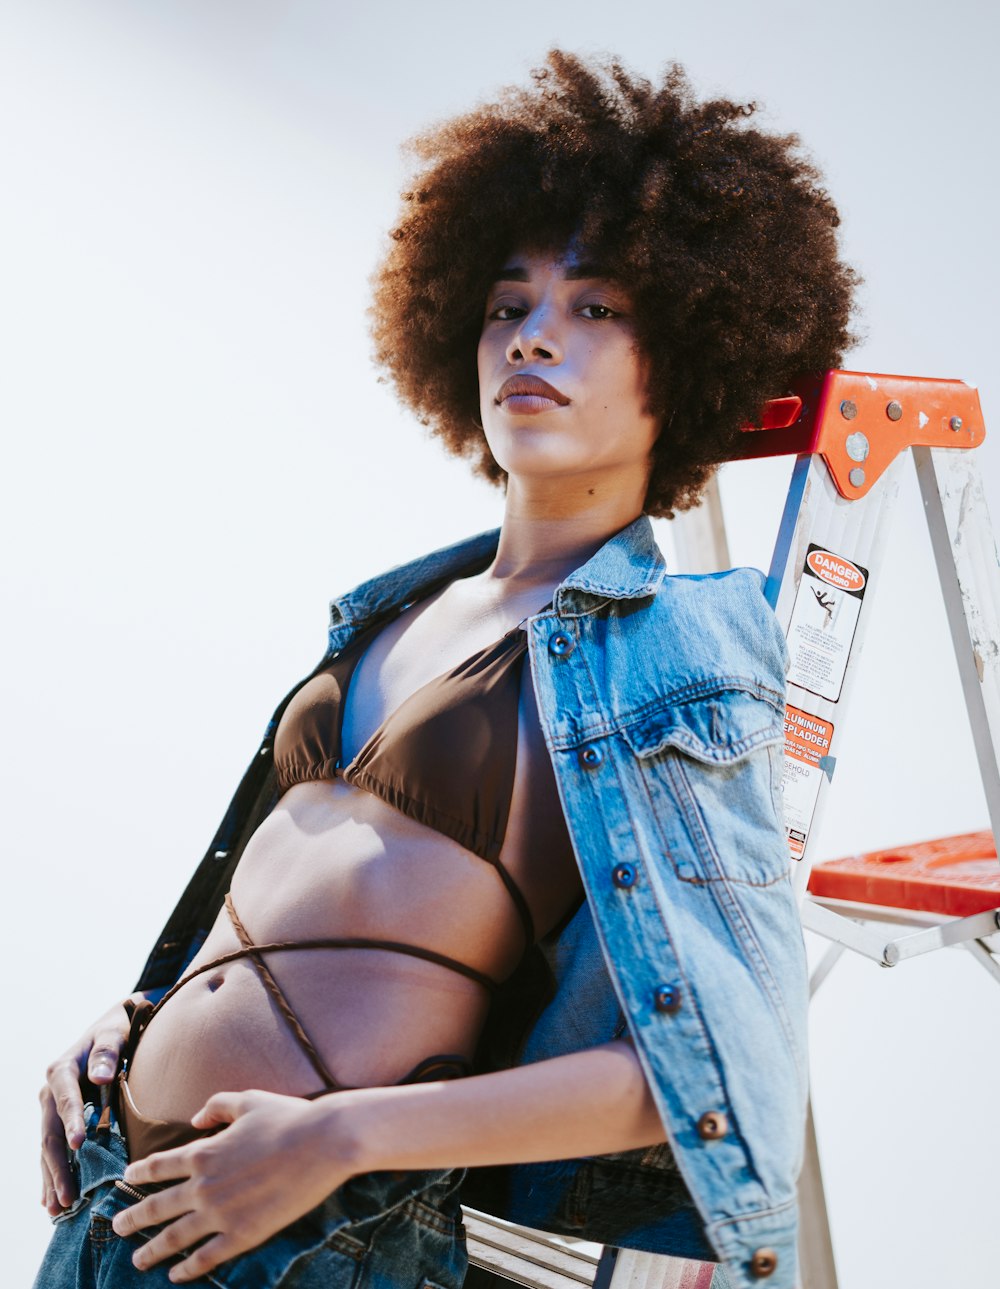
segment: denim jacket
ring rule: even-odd
[[[796,1189],[805,1118],[807,977],[803,942],[790,882],[781,807],[785,643],[754,569],[703,576],[669,576],[647,520],[642,517],[615,536],[556,589],[552,606],[525,623],[538,713],[588,898],[567,926],[544,946],[558,986],[521,1046],[519,1061],[530,1062],[600,1044],[628,1032],[668,1133],[667,1145],[596,1158],[470,1173],[468,1201],[520,1223],[592,1240],[724,1263],[736,1289],[792,1289],[795,1283]],[[152,991],[173,984],[208,932],[246,842],[276,801],[272,740],[290,693],[276,711],[214,839],[149,959],[138,986]],[[395,610],[488,560],[498,541],[492,531],[392,570],[332,602],[328,649],[317,671],[372,619]]]

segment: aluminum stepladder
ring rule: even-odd
[[[1000,572],[977,465],[970,451],[985,437],[977,392],[960,382],[834,371],[802,383],[793,396],[772,401],[764,411],[761,428],[746,433],[733,457],[797,456],[765,590],[788,639],[791,660],[786,728],[786,819],[804,925],[832,942],[812,977],[813,993],[846,948],[887,966],[942,947],[962,945],[1000,982],[1000,901],[993,882],[975,914],[950,919],[930,901],[909,908],[903,884],[885,880],[877,903],[807,895],[812,867],[811,843],[831,788],[838,744],[880,571],[906,455],[914,458],[995,839],[1000,835]],[[593,1252],[470,1214],[470,1255],[475,1265],[522,1284],[557,1289],[596,1282],[600,1289],[711,1289],[715,1265],[606,1247],[598,1262]],[[800,1289],[836,1289],[837,1282],[812,1115],[809,1111],[801,1190]],[[718,488],[711,486],[702,507],[675,520],[674,536],[685,571],[711,571],[729,566]],[[889,927],[917,928],[892,938]]]
[[[946,904],[932,897],[914,902],[901,868],[879,873],[884,887],[863,900],[816,897],[807,890],[830,885],[826,872],[838,863],[813,866],[809,845],[833,784],[838,726],[842,726],[871,606],[864,603],[877,589],[905,456],[913,456],[994,838],[1000,834],[1000,568],[974,449],[985,436],[977,392],[960,382],[834,372],[802,389],[803,409],[790,426],[747,436],[747,453],[762,454],[808,434],[795,465],[766,590],[787,637],[792,657],[786,723],[785,805],[803,925],[831,942],[812,976],[814,993],[846,948],[886,967],[943,947],[962,946],[1000,982],[1000,968],[994,958],[1000,901],[994,880],[985,882],[976,914],[949,918]],[[805,1164],[800,1182],[802,1205],[800,1259],[802,1289],[836,1289],[837,1281],[810,1107]],[[839,635],[845,646],[837,663],[815,646],[806,602],[817,599],[817,586],[835,615],[848,613]],[[848,589],[826,588],[814,572],[818,570]]]

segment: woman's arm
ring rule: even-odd
[[[125,1180],[137,1184],[177,1180],[177,1184],[147,1198],[115,1217],[114,1228],[120,1236],[165,1221],[171,1224],[134,1255],[135,1265],[145,1268],[215,1234],[168,1273],[174,1282],[191,1281],[225,1260],[254,1247],[316,1205],[352,1175],[383,1169],[427,1169],[531,1162],[613,1152],[662,1142],[666,1137],[636,1055],[628,1041],[619,1042],[498,1073],[445,1082],[353,1090],[310,1101],[260,1092],[224,1093],[213,1096],[194,1119],[195,1126],[232,1125],[219,1135],[129,1165]]]
[[[664,1130],[631,1043],[622,1041],[498,1073],[458,1081],[362,1090],[345,1118],[345,1127],[357,1140],[358,1173],[378,1169],[412,1169],[523,1163],[609,1153],[663,1142]]]

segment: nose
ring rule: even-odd
[[[563,360],[563,349],[553,308],[546,302],[542,302],[525,314],[511,339],[506,351],[507,361],[513,365],[523,362],[539,361],[549,364],[557,364]]]

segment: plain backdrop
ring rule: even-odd
[[[679,58],[701,91],[761,101],[765,126],[802,133],[843,213],[843,249],[863,275],[863,343],[847,361],[853,369],[963,378],[981,386],[988,427],[997,406],[995,84],[996,10],[975,1],[829,4],[551,1],[546,6],[277,0],[5,0],[0,7],[0,424],[2,428],[4,816],[3,1036],[8,1081],[5,1286],[29,1285],[49,1228],[38,1202],[36,1095],[44,1067],[99,1010],[131,988],[148,948],[210,837],[276,700],[323,652],[328,597],[390,564],[497,523],[502,498],[441,453],[375,380],[366,333],[367,276],[380,252],[406,172],[398,144],[417,129],[524,77],[550,47],[613,52],[649,76]],[[861,960],[842,961],[812,1008],[813,1091],[842,1289],[996,1284],[1000,1255],[995,1154],[999,1140],[1000,994],[967,955],[952,951],[887,971]],[[820,858],[985,826],[987,821],[916,492],[908,478],[819,848]],[[722,481],[734,561],[767,567],[788,465],[726,467]],[[994,514],[1000,514],[1000,455],[991,441],[980,452]]]

